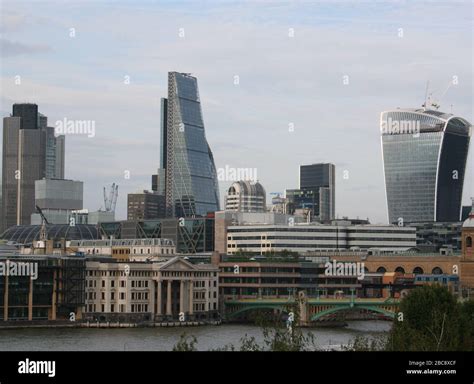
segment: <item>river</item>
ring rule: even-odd
[[[184,332],[197,338],[197,349],[204,351],[223,347],[228,344],[240,346],[240,339],[246,335],[253,337],[260,343],[263,339],[261,329],[257,326],[245,324],[225,324],[218,326],[176,327],[170,328],[129,328],[107,329],[81,328],[36,328],[0,330],[0,351],[170,351]],[[341,328],[321,328],[305,329],[305,332],[312,332],[317,346],[324,349],[334,346],[346,345],[358,335],[373,337],[387,332],[391,328],[391,323],[386,321],[374,321],[349,321],[347,327]]]

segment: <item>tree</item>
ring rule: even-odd
[[[465,332],[462,325],[461,308],[456,299],[445,287],[435,285],[419,287],[410,292],[408,296],[401,301],[399,313],[395,319],[393,326],[388,338],[387,349],[399,351],[451,351],[460,349]]]
[[[172,351],[180,352],[184,352],[197,351],[196,345],[197,341],[196,337],[192,335],[188,337],[184,332],[180,337],[180,339],[177,344],[173,347]]]

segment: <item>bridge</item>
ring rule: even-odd
[[[350,297],[340,298],[320,298],[305,297],[301,291],[297,298],[275,299],[277,298],[261,299],[241,299],[224,301],[224,317],[228,320],[234,319],[246,313],[259,310],[273,310],[275,314],[287,313],[299,310],[300,325],[308,325],[313,322],[325,321],[344,318],[349,314],[360,313],[375,316],[378,318],[391,319],[395,318],[399,307],[399,300],[391,298],[374,299]]]

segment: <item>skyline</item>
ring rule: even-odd
[[[472,122],[472,59],[469,54],[472,37],[459,38],[459,30],[470,30],[469,3],[456,3],[459,12],[446,13],[441,3],[426,7],[417,4],[403,5],[403,11],[393,3],[366,4],[356,10],[345,4],[336,4],[337,16],[325,5],[296,7],[277,5],[266,8],[259,4],[244,4],[227,12],[232,3],[207,5],[198,8],[191,4],[185,12],[169,4],[150,6],[146,1],[141,9],[126,2],[115,3],[116,8],[105,15],[99,3],[64,5],[70,13],[52,9],[47,3],[25,10],[26,2],[2,2],[2,87],[1,112],[6,117],[14,102],[35,102],[52,123],[63,118],[96,121],[96,137],[66,135],[66,178],[85,181],[84,206],[94,211],[101,206],[102,187],[115,182],[120,185],[116,219],[126,219],[126,194],[151,187],[151,177],[159,166],[160,98],[166,95],[167,71],[190,72],[198,78],[206,133],[218,169],[227,167],[256,169],[267,194],[297,188],[299,165],[330,161],[336,165],[336,216],[368,218],[374,223],[387,222],[379,123],[380,112],[398,107],[418,107],[422,105],[427,80],[442,91],[454,75],[460,80],[444,97],[440,111],[450,112],[450,104],[454,104],[453,113]],[[474,195],[473,156],[470,150],[462,205],[469,205],[469,197]],[[219,182],[221,197],[233,181]],[[419,12],[430,19],[428,27],[419,17]],[[21,86],[13,84],[17,75],[23,76]],[[122,176],[125,169],[132,173],[129,181]],[[128,23],[111,23],[113,17],[124,20]],[[95,7],[93,16],[87,12],[87,6]],[[71,39],[69,28],[75,28],[76,36]],[[317,25],[310,18],[318,11]],[[130,84],[124,84],[124,76],[130,76]],[[343,179],[343,171],[349,171],[349,179]],[[366,17],[371,19],[371,27],[365,25]],[[180,28],[184,28],[185,37],[179,37]],[[294,37],[289,36],[289,28],[294,28]],[[456,44],[449,43],[452,36],[456,36]],[[239,84],[234,86],[235,76],[239,76]],[[434,48],[443,46],[442,55]],[[100,36],[92,33],[100,28]]]

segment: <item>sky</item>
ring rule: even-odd
[[[387,223],[387,218],[379,122],[381,112],[399,107],[417,108],[424,102],[427,80],[434,99],[440,98],[441,110],[454,113],[473,123],[473,3],[469,1],[298,1],[46,1],[0,0],[0,112],[2,117],[10,115],[12,103],[29,102],[38,104],[40,112],[48,116],[50,126],[60,119],[94,121],[96,135],[66,134],[66,178],[84,181],[84,208],[96,210],[104,206],[102,188],[116,182],[119,186],[116,219],[126,219],[126,194],[151,188],[151,176],[159,166],[160,97],[167,97],[167,72],[174,71],[191,73],[197,77],[207,137],[217,168],[256,168],[258,177],[268,195],[299,187],[299,165],[326,162],[336,164],[336,215],[370,219],[374,223]],[[474,154],[470,150],[462,203],[469,205],[474,192]],[[222,199],[232,180],[219,181]],[[454,78],[456,83],[442,96],[448,85]]]

